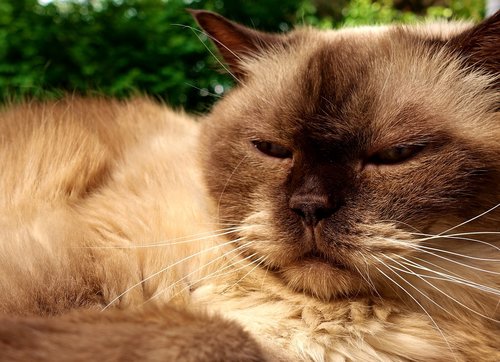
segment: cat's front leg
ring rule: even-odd
[[[237,324],[219,317],[179,310],[168,306],[136,311],[79,311],[63,316],[50,318],[30,317],[0,317],[0,361],[91,361],[95,360],[104,361],[232,361],[253,362],[266,360],[258,346],[250,336]]]

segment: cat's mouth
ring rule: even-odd
[[[336,269],[348,269],[344,263],[337,258],[328,245],[328,242],[325,240],[320,228],[316,227],[309,227],[305,229],[305,237],[311,249],[300,257],[299,261],[309,262],[309,261],[325,263]]]
[[[316,297],[327,301],[340,296],[358,295],[365,292],[366,287],[357,273],[353,271],[345,264],[318,251],[310,251],[290,263],[279,268],[278,273],[291,288],[297,291],[305,292]]]
[[[294,264],[295,265],[300,264],[313,266],[322,265],[326,267],[330,268],[334,270],[341,270],[348,271],[349,269],[346,265],[341,262],[328,257],[317,251],[311,251],[303,255],[289,264],[279,266],[271,264],[266,265],[266,268],[271,271],[279,273],[285,269],[289,268],[290,264]],[[258,256],[252,255],[248,258],[256,262],[260,260]]]
[[[304,262],[318,262],[327,264],[332,267],[336,269],[338,269],[347,270],[348,268],[342,263],[338,260],[335,260],[330,257],[326,256],[322,253],[316,250],[313,250],[303,255],[301,258]]]
[[[297,248],[294,253],[277,249],[265,250],[265,243],[262,249],[253,249],[246,251],[250,255],[245,254],[255,265],[263,267],[267,272],[271,272],[286,283],[293,290],[306,293],[326,301],[339,296],[358,295],[366,290],[362,279],[349,263],[349,257],[335,248],[321,250],[317,245],[304,245],[301,253],[299,245],[295,244]]]

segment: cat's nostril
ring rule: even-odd
[[[318,222],[330,216],[335,212],[335,208],[331,206],[327,198],[292,197],[290,200],[290,206],[291,210],[301,217],[306,224],[310,226],[316,226]]]

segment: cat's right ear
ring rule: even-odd
[[[449,43],[466,61],[470,65],[485,70],[498,76],[500,75],[500,10],[493,15],[480,23],[451,39]]]
[[[241,80],[245,78],[245,70],[242,65],[245,58],[258,56],[270,47],[275,46],[283,42],[283,36],[276,34],[272,34],[258,31],[241,25],[231,21],[218,14],[209,11],[188,9],[188,11],[195,19],[199,25],[217,47],[225,62],[229,67],[232,73],[237,79]]]

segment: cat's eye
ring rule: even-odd
[[[252,142],[256,149],[268,156],[272,157],[277,158],[283,159],[292,157],[292,152],[288,149],[278,144],[266,141],[262,141],[254,140]]]
[[[376,164],[394,164],[402,162],[409,159],[421,151],[425,147],[422,145],[398,145],[398,146],[387,148],[373,154],[369,159],[369,163]]]

